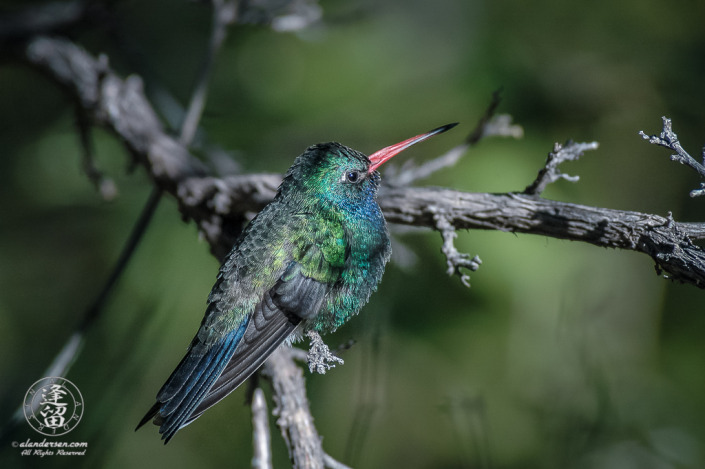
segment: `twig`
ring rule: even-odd
[[[454,245],[454,239],[458,236],[455,228],[443,211],[433,206],[428,208],[433,215],[436,229],[440,232],[443,239],[443,243],[441,250],[445,256],[447,261],[447,269],[446,273],[450,276],[455,275],[459,276],[461,281],[466,287],[470,288],[470,277],[460,269],[467,269],[471,271],[476,271],[482,263],[481,259],[476,255],[472,259],[468,254],[459,252]]]
[[[672,161],[676,161],[692,168],[699,174],[701,178],[705,178],[705,147],[702,152],[703,158],[703,165],[697,161],[684,150],[680,143],[676,134],[672,129],[672,120],[664,116],[662,116],[663,126],[661,133],[657,136],[655,135],[649,136],[643,131],[639,132],[643,139],[648,140],[650,144],[655,144],[670,149],[676,153],[670,156]],[[695,197],[705,195],[705,183],[700,183],[700,188],[690,192],[690,197]]]
[[[253,448],[252,469],[272,469],[271,448],[271,439],[266,400],[263,392],[261,388],[257,387],[254,391],[251,404],[253,427]]]
[[[555,142],[553,151],[548,154],[544,167],[540,170],[536,179],[533,183],[525,188],[524,194],[531,195],[539,195],[544,191],[548,184],[554,183],[560,179],[565,179],[571,182],[577,182],[580,176],[571,176],[560,172],[558,166],[564,162],[569,161],[574,161],[580,158],[585,151],[598,149],[598,143],[594,142],[578,143],[569,141],[562,145]]]
[[[483,138],[491,136],[498,136],[518,138],[523,137],[523,127],[511,124],[513,118],[508,115],[494,115],[501,102],[501,90],[497,90],[493,92],[491,101],[489,105],[471,133],[466,138],[465,143],[469,145],[474,145],[480,142]]]
[[[290,354],[292,359],[296,361],[304,363],[308,363],[309,353],[308,351],[297,347],[291,347]]]

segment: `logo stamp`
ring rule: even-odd
[[[59,436],[68,433],[76,427],[80,421],[84,410],[83,398],[78,388],[70,381],[61,377],[46,377],[37,381],[30,387],[25,395],[23,409],[26,420],[31,427],[40,434],[50,436]]]

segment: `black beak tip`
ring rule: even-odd
[[[459,124],[460,123],[457,122],[453,123],[447,124],[437,128],[430,132],[428,133],[435,134],[439,134],[447,131],[453,128]]]

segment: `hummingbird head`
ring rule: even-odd
[[[457,123],[446,125],[384,148],[368,156],[358,151],[336,142],[323,143],[311,146],[301,155],[296,160],[287,173],[280,189],[280,194],[288,193],[295,188],[298,192],[310,195],[309,200],[318,200],[331,202],[335,205],[345,207],[356,205],[354,201],[366,201],[373,200],[379,185],[380,177],[377,169],[383,164],[397,154],[413,145],[452,128]]]

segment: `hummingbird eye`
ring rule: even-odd
[[[355,183],[359,181],[360,179],[360,172],[356,170],[346,170],[344,173],[342,178],[343,182]]]

